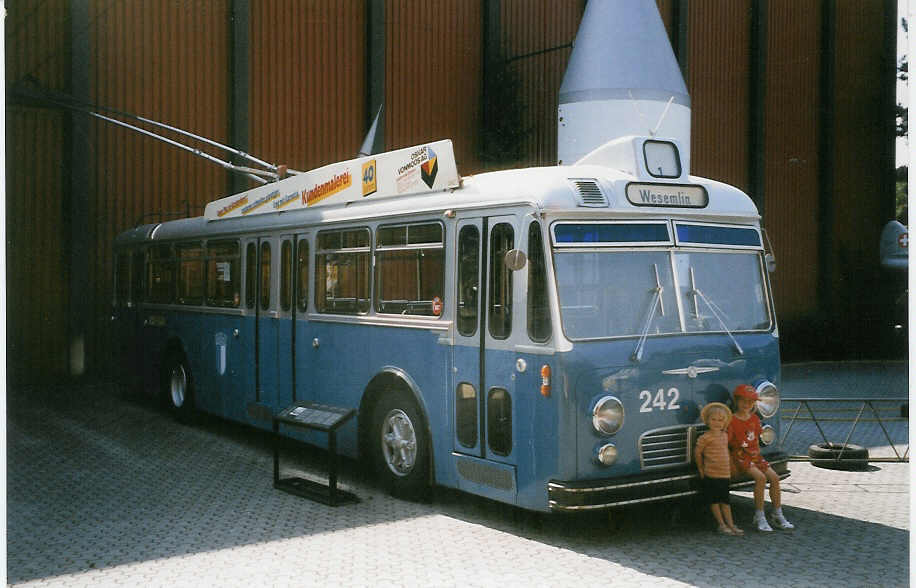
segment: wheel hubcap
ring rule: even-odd
[[[406,413],[398,408],[389,412],[384,419],[381,434],[381,445],[385,460],[390,470],[397,476],[406,476],[411,472],[415,464],[417,449],[416,434],[412,422]]]
[[[171,400],[174,407],[179,408],[183,406],[186,395],[187,380],[184,368],[180,365],[176,365],[172,369],[170,377],[170,390]]]

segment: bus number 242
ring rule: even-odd
[[[659,388],[653,399],[652,391],[646,390],[641,391],[639,396],[642,403],[640,408],[640,412],[651,412],[655,409],[662,410],[675,410],[681,408],[678,402],[679,398],[679,392],[677,388],[672,387],[667,390],[667,395],[663,388]]]

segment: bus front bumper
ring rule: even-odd
[[[548,482],[548,504],[551,511],[564,512],[573,512],[606,509],[635,504],[667,500],[696,495],[699,493],[698,476],[694,468],[663,473],[657,472],[628,477],[571,482],[553,481]],[[783,479],[789,476],[788,463],[788,456],[782,452],[765,456],[776,473]],[[745,489],[753,485],[753,480],[746,477],[732,480],[730,486],[731,490]]]

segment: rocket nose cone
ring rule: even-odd
[[[675,95],[679,103],[689,103],[686,86],[662,21],[654,2],[616,2],[601,0],[590,0],[587,5],[560,90],[560,103],[616,96],[620,92],[646,90],[656,94]]]

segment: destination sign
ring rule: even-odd
[[[631,204],[638,206],[697,208],[703,208],[707,206],[709,201],[708,194],[704,187],[695,185],[656,184],[638,183],[629,183],[626,188],[626,197]]]

